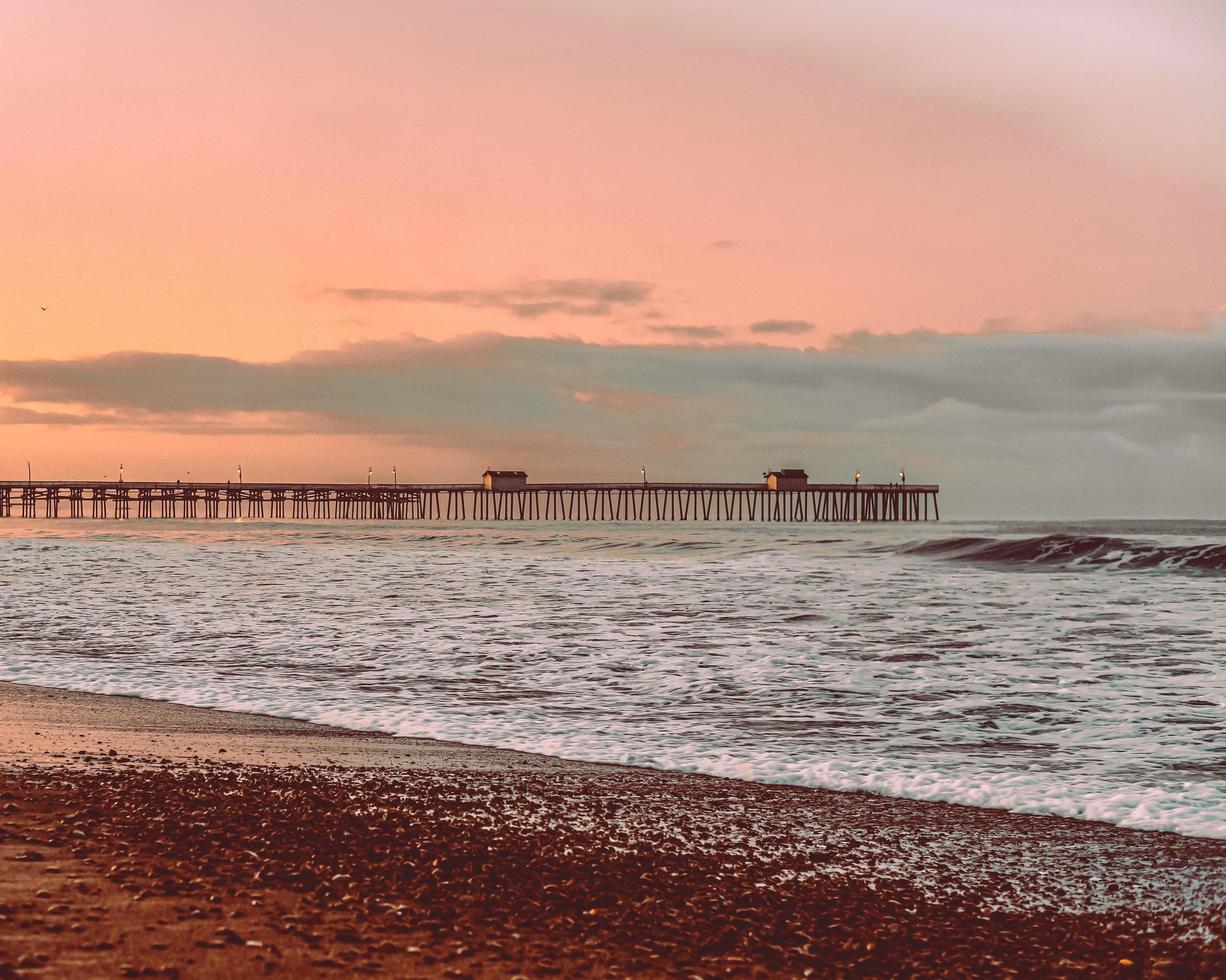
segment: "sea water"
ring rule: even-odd
[[[0,523],[0,679],[281,715],[349,727],[520,749],[560,756],[1108,821],[1124,826],[1226,839],[1226,524],[968,525],[448,524],[9,520]]]

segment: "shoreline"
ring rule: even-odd
[[[700,765],[689,768],[677,768],[668,764],[655,765],[652,761],[600,758],[600,751],[589,757],[553,754],[528,747],[511,747],[433,735],[399,735],[393,731],[374,728],[354,727],[295,714],[272,714],[258,708],[217,706],[205,703],[189,704],[166,697],[121,693],[100,694],[94,691],[62,687],[44,683],[0,679],[2,685],[134,702],[165,705],[169,709],[215,712],[228,718],[266,718],[271,726],[289,723],[313,729],[330,737],[351,736],[398,739],[404,745],[449,746],[458,751],[488,753],[492,758],[503,752],[514,758],[545,759],[568,765],[612,767],[637,771],[665,773],[688,777],[697,776],[775,786],[791,786],[823,793],[833,792],[842,795],[881,797],[902,802],[992,810],[999,813],[1021,814],[1055,820],[1072,820],[1079,823],[1101,824],[1124,830],[1176,835],[1193,839],[1226,841],[1226,836],[1215,826],[1212,833],[1197,833],[1192,830],[1161,825],[1163,821],[1121,822],[1109,817],[1087,815],[1096,809],[1091,802],[1083,806],[1084,813],[1071,814],[1066,807],[1016,809],[1008,802],[995,800],[970,802],[948,793],[903,794],[890,787],[879,789],[864,781],[853,785],[806,782],[739,775]]]
[[[352,731],[285,719],[0,682],[0,945],[0,974],[48,976],[152,967],[189,975],[329,969],[410,975],[680,974],[1009,972],[1177,975],[1226,971],[1221,920],[1226,906],[1226,842],[1055,817],[559,759],[515,751]]]
[[[214,730],[228,735],[266,731],[305,738],[370,740],[389,754],[384,763],[396,767],[434,765],[436,756],[451,752],[450,764],[510,765],[528,765],[532,760],[545,767],[590,767],[690,778],[725,780],[763,786],[788,787],[813,793],[890,800],[903,806],[952,807],[1034,818],[1100,826],[1131,833],[1165,834],[1197,840],[1226,842],[1226,837],[1202,836],[1171,830],[1128,826],[1101,819],[1048,812],[1015,811],[1004,807],[930,798],[900,796],[862,788],[838,788],[780,781],[758,780],[696,769],[676,769],[626,762],[574,758],[525,749],[503,747],[430,736],[401,735],[377,729],[352,728],[290,715],[276,715],[261,711],[190,704],[135,694],[108,694],[0,679],[0,706],[4,705],[3,690],[9,688],[40,692],[39,697],[52,700],[65,696],[80,699],[73,702],[73,711],[89,704],[125,706],[137,721],[126,721],[118,730],[159,726],[153,719],[174,720],[187,730]],[[374,765],[368,745],[362,761],[325,758],[325,764]],[[5,746],[0,741],[0,766],[5,762]],[[258,752],[260,762],[267,761],[266,747]],[[201,722],[215,716],[215,725]],[[349,756],[348,750],[332,754]]]

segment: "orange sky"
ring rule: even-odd
[[[1220,174],[1226,30],[1220,17],[1195,4],[1087,4],[1075,21],[1059,5],[1037,2],[1018,23],[979,5],[928,0],[834,4],[819,16],[780,0],[766,0],[754,18],[722,0],[605,6],[576,0],[448,3],[11,3],[0,8],[0,312],[5,358],[20,361],[148,350],[266,362],[409,334],[442,342],[477,331],[622,344],[686,342],[819,346],[848,332],[1111,329],[1113,324],[1195,328],[1226,304],[1226,183]],[[13,455],[38,452],[56,469],[130,445],[152,471],[195,457],[216,468],[235,454],[210,431],[169,433],[143,424],[55,426],[26,420],[2,426]],[[290,468],[311,469],[312,449],[300,437],[245,432],[241,422],[227,437]],[[351,433],[330,447],[363,472],[375,443]],[[417,460],[469,466],[463,447],[418,449]],[[635,295],[605,303],[588,295],[599,284],[640,284]],[[63,398],[54,410],[83,413],[99,406]],[[705,337],[660,328],[715,327]]]

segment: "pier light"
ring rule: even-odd
[[[32,469],[31,464],[28,460],[27,465],[27,471],[28,483],[32,483]]]
[[[123,474],[124,466],[121,462],[119,465],[119,482],[122,483],[123,481]]]
[[[859,484],[861,480],[861,472],[857,469],[855,473],[854,480],[855,484]]]
[[[641,467],[642,481],[645,486],[648,482],[647,479],[645,466]]]
[[[370,486],[372,482],[373,476],[373,467],[368,466],[368,486]]]
[[[238,481],[241,485],[243,480],[242,473],[242,468],[240,463],[237,467],[237,471]]]
[[[902,484],[906,484],[906,477],[904,469],[900,469],[899,477]]]
[[[397,468],[394,464],[392,468],[393,474],[393,480],[394,486],[398,486],[398,479]]]

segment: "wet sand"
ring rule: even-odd
[[[405,976],[760,975],[969,975],[1226,976],[1226,843],[1047,817],[582,763],[446,743],[348,732],[302,722],[0,683],[0,976],[241,976],[292,972]]]

